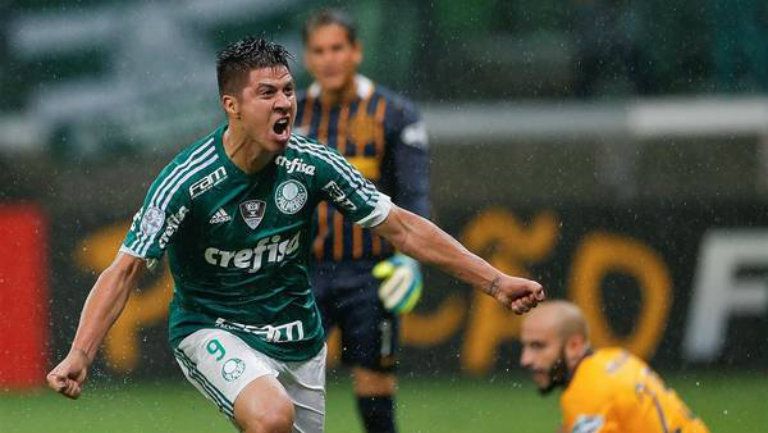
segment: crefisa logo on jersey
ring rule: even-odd
[[[298,181],[290,179],[280,184],[277,188],[275,194],[275,202],[279,210],[286,214],[294,214],[300,210],[303,207],[307,200],[308,195],[306,187]]]
[[[166,220],[166,228],[161,236],[159,242],[159,246],[164,249],[174,234],[179,228],[181,223],[184,219],[189,210],[183,204],[176,213],[169,216]]]
[[[299,158],[289,159],[284,156],[280,155],[275,159],[275,163],[279,166],[284,167],[289,174],[293,173],[297,171],[305,174],[309,176],[314,176],[316,168],[315,166],[310,164],[306,164],[303,159]]]
[[[252,229],[255,229],[260,223],[264,217],[266,206],[266,202],[261,200],[249,200],[240,204],[239,208],[242,216],[247,225]]]
[[[297,232],[292,237],[286,238],[291,235],[275,235],[264,237],[257,242],[255,247],[234,251],[221,250],[214,247],[208,247],[204,252],[204,258],[206,262],[212,265],[227,269],[234,268],[246,270],[251,273],[256,273],[266,264],[282,263],[287,257],[290,258],[299,250],[300,244],[300,236],[301,232]]]

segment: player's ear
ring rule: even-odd
[[[360,41],[356,41],[353,45],[353,58],[356,65],[357,66],[358,66],[362,63],[363,57],[363,49],[362,42]]]
[[[583,357],[584,353],[588,348],[590,343],[589,342],[588,337],[580,333],[576,333],[572,338],[573,342],[573,349],[575,356],[579,358]]]
[[[570,359],[576,357],[580,351],[583,344],[583,336],[577,334],[573,334],[568,336],[565,342],[565,346],[566,356]]]
[[[220,97],[221,104],[228,117],[237,118],[240,116],[240,111],[239,104],[238,100],[234,96],[225,94]]]

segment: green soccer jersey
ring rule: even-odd
[[[380,192],[334,150],[301,136],[293,135],[284,152],[258,173],[248,175],[237,167],[225,153],[222,141],[225,125],[180,153],[159,175],[150,187],[142,207],[136,214],[121,249],[125,253],[145,259],[150,267],[167,251],[174,282],[174,294],[169,313],[170,342],[175,347],[186,336],[201,328],[218,328],[230,331],[261,352],[281,361],[297,361],[309,359],[321,350],[324,339],[319,312],[310,289],[308,261],[311,244],[312,218],[315,206],[323,199],[365,228],[375,226],[386,218],[392,205],[388,197]]]

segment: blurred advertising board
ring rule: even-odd
[[[768,362],[768,348],[763,344],[768,335],[768,205],[745,204],[673,207],[658,205],[520,209],[494,204],[477,209],[443,207],[436,210],[440,224],[469,247],[505,272],[537,278],[544,283],[551,298],[565,297],[578,303],[586,311],[595,345],[623,345],[660,367],[676,369],[702,364],[723,367],[758,367]],[[516,369],[520,318],[499,308],[493,300],[434,271],[427,270],[424,299],[413,313],[403,318],[401,369],[419,374],[451,373],[486,374]],[[63,356],[72,337],[83,301],[98,272],[110,263],[129,223],[130,211],[122,218],[110,220],[84,216],[77,225],[56,218],[51,221],[53,251],[51,293],[53,356]],[[167,268],[148,276],[130,301],[103,348],[97,374],[127,373],[157,376],[176,369],[166,343],[165,317],[172,284]],[[337,335],[330,336],[331,365],[336,365],[339,346]]]
[[[0,244],[0,327],[0,351],[3,361],[0,365],[0,388],[24,388],[36,386],[44,383],[50,331],[48,312],[49,303],[47,253],[47,222],[42,212],[36,205],[22,204],[0,204],[0,236],[4,240]]]

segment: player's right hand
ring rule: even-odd
[[[87,375],[87,369],[90,363],[86,354],[79,350],[72,350],[46,377],[49,387],[69,398],[73,399],[77,399],[81,393],[83,384]]]

